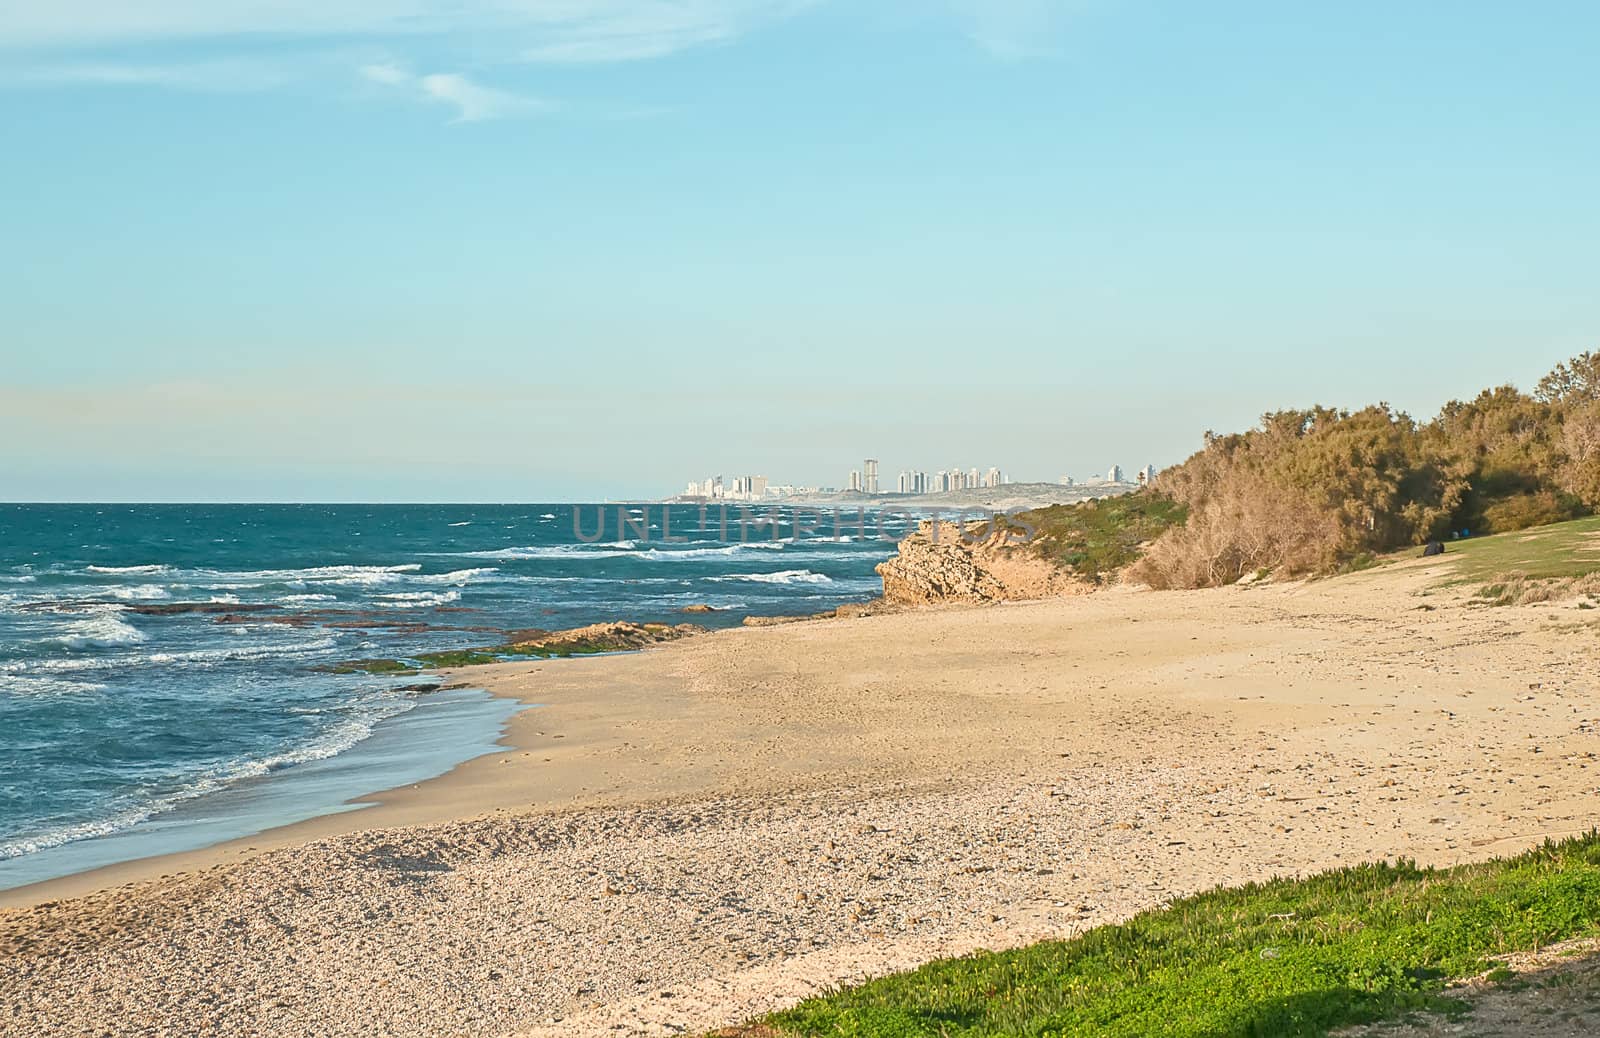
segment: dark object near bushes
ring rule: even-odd
[[[1423,557],[1436,556],[1444,554],[1444,547],[1442,543],[1438,541],[1429,541],[1422,552]]]

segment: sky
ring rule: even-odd
[[[1600,81],[1592,63],[1600,6],[1577,2],[1338,3],[1102,0],[0,0],[0,500],[533,501],[664,495],[712,473],[837,486],[869,455],[884,471],[1001,466],[1013,479],[1046,480],[1183,460],[1209,431],[1239,431],[1279,407],[1387,402],[1421,417],[1491,384],[1531,385],[1558,361],[1600,345]]]

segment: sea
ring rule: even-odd
[[[428,690],[428,674],[334,674],[340,662],[498,644],[507,630],[562,629],[608,620],[736,625],[747,615],[801,615],[872,597],[882,589],[873,567],[891,555],[909,517],[853,512],[836,515],[771,506],[623,504],[415,505],[122,505],[0,504],[0,890],[151,855],[195,849],[310,817],[360,808],[353,798],[438,776],[464,760],[495,751],[506,721],[521,705],[471,688]]]

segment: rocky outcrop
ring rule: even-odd
[[[883,598],[891,604],[916,606],[948,602],[985,602],[1047,598],[1089,593],[1095,586],[1032,552],[1027,546],[1009,543],[1010,530],[989,531],[985,525],[963,527],[953,523],[923,521],[917,531],[899,543],[897,555],[878,565],[875,570],[883,580]]]
[[[517,654],[569,654],[630,651],[704,632],[705,628],[690,624],[669,625],[657,623],[606,622],[556,632],[536,631],[514,632],[506,648]]]
[[[631,651],[705,632],[705,628],[690,624],[671,625],[658,623],[606,622],[560,631],[529,629],[505,632],[506,642],[498,645],[423,653],[407,658],[353,660],[317,668],[334,673],[400,674],[434,669],[472,666],[521,658],[546,658]]]
[[[894,611],[894,606],[882,599],[875,599],[867,602],[845,603],[834,609],[811,614],[795,615],[750,615],[743,618],[742,624],[747,627],[768,627],[815,620],[848,619]]]

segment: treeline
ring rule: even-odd
[[[1578,517],[1600,510],[1600,353],[1588,352],[1554,368],[1529,395],[1509,385],[1487,390],[1471,401],[1451,401],[1432,422],[1420,423],[1382,403],[1353,412],[1319,407],[1268,413],[1257,428],[1241,434],[1206,435],[1204,448],[1180,465],[1159,473],[1157,491],[1187,509],[1187,522],[1164,533],[1129,572],[1130,578],[1158,587],[1213,587],[1265,569],[1283,577],[1331,572],[1371,554],[1458,535],[1502,532]]]

